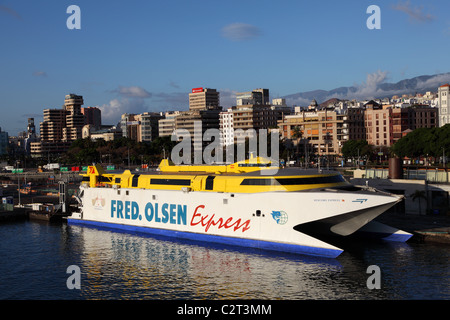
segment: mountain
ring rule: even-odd
[[[330,99],[350,100],[355,99],[363,100],[390,97],[394,95],[424,93],[428,91],[435,92],[440,85],[450,82],[450,72],[446,73],[431,75],[424,75],[402,80],[396,83],[389,83],[385,82],[388,73],[379,71],[367,76],[366,82],[361,84],[347,87],[341,87],[330,90],[317,90],[302,92],[284,96],[288,105],[296,105],[307,106],[313,98],[320,104]]]

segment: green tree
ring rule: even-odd
[[[422,156],[430,156],[438,158],[445,154],[447,158],[450,154],[450,125],[448,124],[438,128],[419,128],[409,133],[397,141],[391,148],[391,152],[400,157],[416,158]]]
[[[345,158],[357,158],[359,154],[360,158],[361,157],[370,155],[371,150],[370,146],[366,140],[349,140],[344,143],[344,144],[342,148],[342,153]]]
[[[292,131],[293,131],[292,138],[297,140],[296,146],[297,158],[299,155],[299,149],[301,138],[302,140],[303,133],[299,126],[295,126]]]

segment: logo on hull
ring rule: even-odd
[[[282,225],[286,224],[288,220],[288,216],[286,212],[282,211],[272,211],[271,216],[272,214],[273,219],[278,223],[276,224]]]
[[[94,208],[94,209],[101,210],[105,205],[105,199],[100,196],[97,195],[97,197],[92,199],[92,204]]]

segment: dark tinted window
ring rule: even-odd
[[[345,182],[344,178],[340,175],[336,175],[334,176],[308,177],[302,178],[279,178],[273,179],[275,178],[267,179],[244,179],[241,183],[241,185],[298,185],[307,184],[305,185],[312,184],[325,184],[330,183]]]
[[[190,186],[191,181],[190,180],[190,179],[151,179],[151,184],[167,185],[171,185]]]

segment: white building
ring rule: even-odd
[[[450,123],[450,107],[449,103],[450,91],[450,84],[444,84],[438,88],[439,111],[439,127],[441,127],[445,125],[446,124]]]
[[[219,117],[220,139],[220,144],[223,146],[233,145],[234,141],[234,134],[233,117],[233,113],[231,108],[226,111],[222,112],[220,112]]]
[[[286,105],[287,107],[286,103],[286,99],[282,98],[276,98],[272,99],[272,105],[281,106],[285,107]]]

